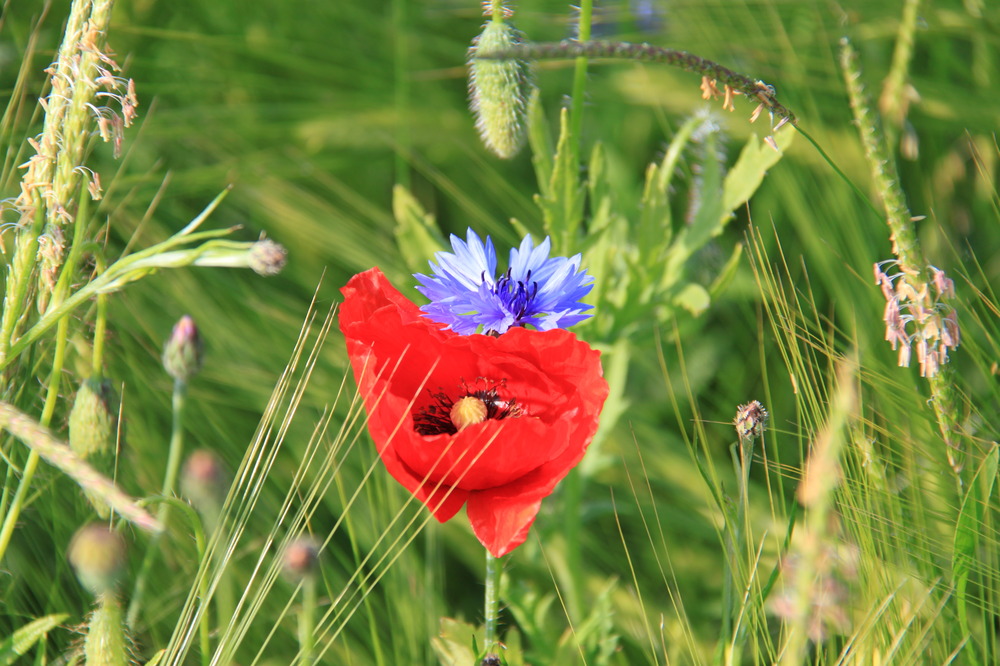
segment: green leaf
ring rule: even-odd
[[[709,287],[709,293],[712,298],[717,298],[725,289],[736,275],[743,252],[743,243],[738,243],[734,248],[732,254]]]
[[[441,618],[439,635],[431,639],[432,647],[442,666],[467,666],[475,664],[474,639],[479,629],[470,624],[451,618]]]
[[[953,546],[953,572],[956,580],[967,578],[969,574],[978,543],[984,508],[989,502],[997,472],[999,447],[995,446],[986,456],[969,485],[957,520]]]
[[[552,237],[554,255],[571,254],[575,244],[575,235],[582,221],[585,197],[585,187],[580,181],[579,166],[575,159],[572,149],[567,109],[563,109],[560,115],[560,135],[547,187],[541,187],[542,194],[536,195],[535,200],[542,212],[545,232]]]
[[[68,618],[68,614],[53,614],[34,620],[17,630],[0,644],[0,666],[4,666],[16,663],[18,659],[26,654],[37,642],[45,637],[47,633],[61,624]]]
[[[680,289],[680,290],[674,298],[674,303],[688,311],[695,316],[699,316],[708,309],[711,301],[710,295],[706,289],[700,285],[695,283],[689,283]]]
[[[549,188],[553,165],[552,155],[554,151],[554,146],[545,116],[544,110],[540,101],[537,89],[529,100],[528,119],[528,139],[532,154],[532,160],[540,193],[542,197],[550,196]]]
[[[690,224],[682,235],[684,244],[688,249],[688,254],[692,254],[721,232],[733,209],[724,208],[722,187],[723,169],[718,150],[718,132],[714,130],[703,130],[702,146],[699,152],[700,182],[696,187],[698,191],[695,215]]]
[[[775,133],[774,137],[778,150],[763,142],[755,135],[751,135],[736,163],[726,176],[723,185],[722,207],[724,215],[728,216],[739,207],[748,201],[761,184],[767,171],[779,161],[793,139],[795,132],[787,131]]]
[[[401,253],[409,271],[413,273],[422,273],[428,270],[428,259],[437,252],[445,249],[449,246],[437,226],[433,216],[425,212],[421,205],[405,187],[397,184],[393,190],[393,212],[397,223],[396,232],[396,239]]]

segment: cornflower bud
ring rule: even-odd
[[[314,540],[308,537],[301,537],[294,540],[286,549],[283,559],[283,568],[287,577],[294,582],[299,582],[310,577],[315,574],[319,563],[319,549]]]
[[[186,382],[200,370],[203,358],[203,345],[198,330],[192,317],[185,315],[177,323],[174,327],[171,335],[164,348],[162,359],[165,370],[177,381]]]
[[[227,494],[230,481],[228,472],[222,462],[216,454],[206,449],[199,449],[190,454],[182,467],[180,479],[180,488],[182,496],[188,499],[194,508],[204,515],[215,517],[220,513]]]
[[[286,264],[287,252],[283,246],[266,238],[262,238],[251,246],[248,260],[250,268],[260,275],[267,277],[272,276],[280,272]]]
[[[738,407],[737,414],[734,420],[734,425],[741,441],[755,439],[761,436],[767,425],[768,413],[762,404],[755,400],[751,402]]]

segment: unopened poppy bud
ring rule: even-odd
[[[249,255],[249,267],[260,275],[267,277],[277,274],[282,270],[286,263],[287,251],[282,245],[268,239],[261,239],[251,247]]]
[[[470,107],[476,118],[476,126],[486,146],[498,156],[505,159],[515,156],[524,143],[528,103],[532,89],[529,61],[514,58],[480,59],[476,57],[477,53],[501,52],[521,42],[523,35],[508,22],[491,20],[486,23],[482,32],[474,41],[469,51],[469,79]]]
[[[93,377],[84,381],[77,392],[69,418],[69,444],[73,451],[80,457],[86,460],[101,473],[110,474],[113,468],[115,449],[114,445],[117,416],[113,390],[110,382],[104,379]],[[84,494],[99,516],[105,519],[109,514],[109,508],[106,502],[98,496],[85,490]]]
[[[483,422],[486,419],[488,411],[487,407],[483,401],[473,396],[465,396],[456,401],[450,411],[450,418],[456,429],[460,431],[467,426]]]
[[[180,475],[180,488],[182,496],[188,499],[196,510],[204,514],[216,516],[221,511],[230,483],[228,472],[222,462],[216,454],[206,449],[200,449],[192,452],[185,461]]]
[[[124,574],[126,558],[126,549],[124,541],[119,533],[100,523],[91,523],[79,529],[70,542],[68,553],[68,560],[74,569],[81,584],[95,595],[103,594],[114,591]]]
[[[94,455],[105,454],[111,452],[116,416],[112,406],[113,391],[110,381],[101,378],[93,377],[84,381],[77,392],[69,418],[69,444],[76,454],[85,459]]]
[[[170,338],[164,348],[162,359],[165,370],[176,380],[186,382],[201,368],[203,357],[203,345],[198,330],[192,317],[185,315],[177,323],[174,327]]]
[[[302,537],[293,541],[285,551],[283,561],[283,568],[287,576],[294,582],[298,582],[311,576],[315,573],[319,563],[319,549],[317,545],[311,538]]]

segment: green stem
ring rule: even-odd
[[[161,494],[165,497],[171,497],[174,493],[183,451],[183,410],[185,401],[187,382],[175,379],[172,400],[172,430],[167,463]],[[150,540],[135,585],[127,617],[128,626],[134,627],[140,610],[152,566],[158,553],[158,547],[162,532],[153,535]],[[171,509],[169,502],[160,506],[157,517],[158,521],[165,529]]]
[[[305,578],[302,585],[302,606],[299,614],[298,631],[300,664],[314,664],[313,654],[315,642],[314,634],[315,618],[315,611],[317,604],[317,594],[315,577],[311,575]]]
[[[499,654],[498,618],[499,614],[499,592],[502,567],[500,559],[495,557],[487,550],[486,555],[485,595],[485,616],[484,661],[491,656]]]
[[[579,56],[575,61],[570,114],[570,127],[571,145],[573,153],[571,162],[575,164],[579,160],[581,141],[587,72],[587,57]],[[588,42],[591,34],[592,8],[592,0],[581,0],[579,7],[579,16],[577,28],[577,42]]]
[[[66,316],[58,320],[56,337],[51,370],[45,402],[39,424],[44,428],[50,424],[59,398],[67,343],[70,318]],[[32,482],[40,457],[39,451],[33,448],[30,452],[11,506],[0,529],[0,562],[2,562]],[[57,306],[63,301],[71,280],[69,275],[75,271],[75,262],[78,257],[83,235],[81,228],[86,224],[87,199],[85,195],[81,198],[80,211],[84,214],[78,217],[71,249],[59,280],[56,285],[51,300],[52,305]]]

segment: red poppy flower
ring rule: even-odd
[[[582,458],[598,426],[599,414],[608,393],[597,352],[563,328],[541,331],[515,327],[498,336],[477,334],[461,335],[425,317],[418,307],[394,288],[376,267],[353,277],[344,288],[339,318],[353,370],[369,417],[368,428],[389,473],[425,504],[441,522],[451,519],[465,503],[472,528],[483,545],[498,558],[524,542],[542,501]]]

